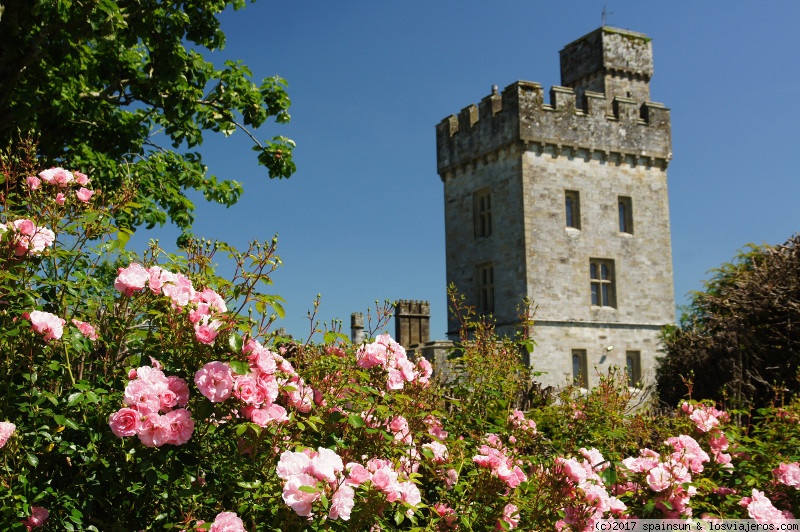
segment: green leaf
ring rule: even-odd
[[[230,360],[229,364],[233,373],[240,375],[245,375],[250,373],[250,368],[249,363],[244,361],[238,360]]]
[[[230,347],[231,351],[238,354],[242,352],[243,346],[243,340],[241,336],[237,334],[232,334],[229,338],[228,342]]]
[[[348,423],[354,428],[360,428],[365,426],[365,421],[360,415],[354,414],[348,415]]]
[[[27,460],[30,465],[34,467],[38,467],[39,461],[38,457],[34,454],[30,452],[29,451],[26,455]]]

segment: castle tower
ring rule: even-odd
[[[501,334],[513,334],[519,327],[519,306],[525,297],[537,304],[533,337],[537,344],[531,360],[545,384],[560,385],[575,379],[590,387],[613,365],[630,370],[634,380],[653,378],[660,327],[675,320],[666,170],[671,157],[670,118],[668,108],[649,101],[649,82],[653,71],[651,42],[644,34],[603,27],[566,46],[560,53],[562,85],[551,88],[547,104],[541,84],[519,81],[442,121],[437,127],[437,168],[444,185],[447,277],[480,313],[492,315]],[[457,325],[448,319],[449,334],[455,335]]]
[[[423,345],[430,341],[430,303],[425,301],[398,300],[395,305],[395,340],[401,345],[406,348],[416,345]]]

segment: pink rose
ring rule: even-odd
[[[216,361],[205,364],[195,375],[195,383],[202,394],[213,402],[220,402],[224,401],[230,397],[233,386],[233,376],[229,365],[226,363]]]
[[[242,520],[233,512],[221,512],[216,517],[208,532],[246,532]]]
[[[310,493],[300,488],[306,487],[316,487],[317,480],[309,474],[302,473],[289,477],[285,482],[282,495],[284,502],[289,506],[300,516],[307,517],[311,515],[312,504],[321,497],[321,493],[316,491]]]
[[[66,201],[66,197],[63,193],[59,192],[56,196],[55,201],[58,205],[64,205],[65,201]]]
[[[502,516],[496,525],[496,530],[504,530],[516,528],[519,523],[519,509],[516,505],[512,504],[507,504],[504,508]],[[507,523],[508,526],[504,528],[500,521]]]
[[[210,345],[214,343],[214,341],[218,334],[218,329],[221,324],[220,320],[215,320],[206,324],[197,323],[194,328],[195,330],[195,337],[201,344]]]
[[[400,499],[405,503],[411,506],[417,506],[421,501],[421,494],[416,484],[410,481],[399,482],[399,486]]]
[[[123,408],[109,416],[109,425],[112,431],[112,433],[118,437],[127,437],[136,435],[137,431],[138,421],[140,415],[136,410],[129,408]]]
[[[352,509],[354,506],[354,499],[355,493],[352,487],[346,484],[339,487],[339,488],[334,494],[331,501],[331,505],[328,516],[331,519],[341,519],[346,521],[350,519]]]
[[[8,440],[15,431],[16,427],[14,423],[3,421],[5,422],[0,422],[0,448],[4,447]]]
[[[94,327],[87,323],[73,318],[71,321],[79,330],[83,335],[93,341],[97,340],[98,336]]]
[[[41,254],[45,248],[52,246],[55,240],[55,233],[48,228],[36,226],[31,220],[25,219],[14,220],[12,226],[16,234],[14,239],[15,251],[15,256],[21,256],[27,253],[34,256]]]
[[[41,184],[41,180],[38,178],[34,176],[29,176],[25,179],[27,184],[31,190],[36,190],[40,188]]]
[[[352,462],[345,465],[348,472],[346,483],[354,486],[358,486],[367,481],[371,480],[371,474],[369,470],[360,464]]]
[[[423,444],[422,447],[430,450],[433,454],[433,458],[434,463],[440,464],[446,462],[448,458],[448,451],[446,446],[438,442],[430,442],[432,443]]]
[[[446,488],[451,491],[458,481],[459,477],[458,472],[453,468],[447,470],[446,474],[445,483]]]
[[[95,193],[94,191],[81,187],[76,194],[77,198],[82,202],[87,203]]]
[[[312,457],[306,472],[316,477],[317,479],[329,482],[335,482],[337,478],[336,473],[344,471],[344,465],[341,458],[335,451],[321,447],[319,447],[317,453]]]
[[[48,510],[42,507],[36,506],[31,506],[31,515],[27,519],[22,522],[26,527],[29,531],[35,528],[41,527],[47,520],[49,516]]]
[[[46,342],[52,339],[60,339],[63,334],[63,327],[65,320],[47,312],[35,310],[29,313],[28,317],[31,322],[32,328],[36,333],[41,335]]]
[[[39,173],[39,177],[46,183],[52,185],[65,186],[73,181],[74,177],[72,173],[60,167],[54,167]]]
[[[170,427],[167,422],[166,416],[159,415],[158,413],[150,413],[143,417],[140,421],[137,434],[141,442],[148,447],[159,447],[169,442],[172,436]]]
[[[143,290],[150,277],[149,273],[144,267],[137,263],[131,263],[128,267],[119,269],[117,277],[114,284],[115,289],[116,289],[125,295],[130,297],[135,291]]]
[[[191,438],[194,429],[195,423],[190,414],[186,409],[181,408],[167,413],[164,417],[163,421],[167,435],[167,443],[174,445],[183,445]]]
[[[185,380],[176,376],[169,376],[167,379],[167,385],[170,391],[171,391],[175,394],[176,404],[180,407],[184,407],[188,404],[189,396],[189,389]]]
[[[163,294],[171,299],[173,308],[181,308],[186,307],[193,298],[195,293],[191,280],[183,274],[174,274],[174,278],[171,278],[169,282],[165,282],[161,290]]]
[[[789,464],[781,463],[778,468],[774,469],[773,472],[779,482],[785,485],[792,487],[796,489],[800,489],[800,464],[795,462]]]
[[[87,185],[90,181],[87,175],[82,173],[83,172],[75,171],[74,170],[73,174],[75,181],[78,185],[83,186]]]
[[[286,480],[291,477],[305,472],[312,460],[305,453],[288,451],[289,450],[282,452],[277,466],[276,473],[281,479]]]
[[[759,523],[772,523],[784,521],[787,518],[779,510],[775,508],[770,500],[763,493],[753,488],[752,493],[752,497],[747,505],[748,515]]]

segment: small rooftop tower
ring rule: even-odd
[[[586,91],[601,93],[610,101],[616,97],[630,99],[640,104],[650,101],[649,82],[653,74],[653,56],[651,39],[640,33],[604,26],[565,46],[560,52],[561,85],[574,89],[577,94],[582,95]]]

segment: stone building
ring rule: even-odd
[[[519,327],[518,308],[526,297],[537,305],[533,335],[537,345],[531,361],[544,383],[557,386],[577,379],[590,388],[611,365],[629,369],[635,381],[653,376],[660,327],[674,321],[674,300],[666,170],[671,157],[670,110],[650,100],[649,82],[653,73],[651,40],[642,34],[604,26],[565,46],[560,53],[562,86],[552,86],[547,103],[542,85],[521,80],[491,94],[442,121],[436,128],[438,173],[444,186],[447,277],[479,312],[494,317],[500,333],[513,334]],[[451,317],[448,323],[451,336],[457,332]]]

